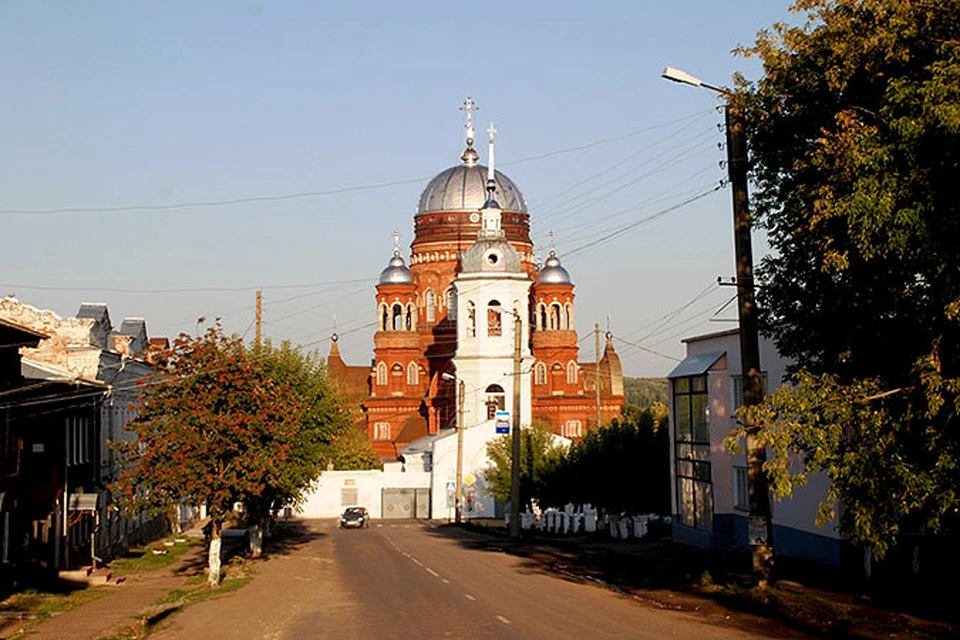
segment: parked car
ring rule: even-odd
[[[348,507],[343,513],[341,517],[340,524],[340,528],[365,528],[369,527],[369,515],[367,511],[364,507]]]

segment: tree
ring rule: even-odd
[[[545,477],[559,462],[563,453],[563,446],[555,442],[553,433],[545,425],[535,424],[530,427],[522,429],[520,433],[520,502],[522,509],[532,507],[533,501],[539,499],[543,492]],[[492,464],[485,472],[485,478],[489,484],[493,497],[504,502],[511,499],[512,442],[509,436],[502,436],[487,443],[487,454]]]
[[[264,345],[253,347],[253,357],[265,376],[281,387],[289,389],[296,403],[302,410],[299,415],[299,428],[295,431],[288,457],[290,464],[284,466],[274,485],[245,505],[248,513],[261,523],[277,508],[299,504],[304,493],[328,465],[341,469],[367,469],[379,466],[379,461],[371,445],[351,426],[349,410],[344,400],[328,379],[322,360],[316,352],[306,353],[285,341],[276,348],[268,340]]]
[[[801,26],[776,25],[742,53],[762,59],[764,74],[754,86],[741,82],[738,97],[748,116],[756,221],[766,230],[773,252],[760,263],[758,296],[765,330],[773,336],[780,352],[796,362],[794,385],[780,389],[757,411],[763,439],[775,456],[767,464],[776,495],[783,496],[810,471],[825,470],[834,485],[821,514],[828,517],[841,500],[840,523],[851,540],[871,545],[882,556],[906,525],[936,531],[956,527],[960,454],[957,413],[960,409],[960,157],[960,4],[955,0],[797,0],[792,9],[808,19]]]
[[[210,585],[219,584],[221,534],[223,523],[235,503],[254,504],[264,495],[279,495],[290,488],[291,467],[301,463],[297,439],[305,409],[288,385],[270,376],[252,359],[240,338],[225,336],[218,325],[197,338],[182,334],[161,360],[162,376],[148,381],[142,390],[138,416],[130,425],[138,439],[122,449],[122,471],[113,488],[126,508],[149,509],[164,512],[179,503],[206,504],[211,520],[211,539],[208,557]]]
[[[658,407],[642,409],[634,405],[625,404],[620,417],[612,421],[609,426],[592,430],[580,441],[573,443],[560,462],[547,473],[543,481],[542,504],[559,508],[568,503],[593,505],[612,513],[651,513],[666,514],[670,513],[669,458],[669,445],[666,413]]]

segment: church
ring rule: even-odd
[[[530,237],[530,214],[521,190],[494,166],[494,125],[490,125],[487,165],[480,164],[474,145],[473,101],[468,97],[462,108],[466,115],[466,146],[459,163],[437,174],[423,190],[414,218],[414,235],[407,264],[395,232],[393,252],[376,285],[376,326],[372,366],[345,365],[334,336],[328,360],[328,374],[362,410],[360,421],[381,460],[398,459],[405,445],[457,425],[458,406],[461,402],[465,428],[520,412],[521,425],[544,423],[557,435],[577,441],[600,420],[604,423],[619,415],[624,399],[622,370],[609,333],[600,362],[581,362],[575,325],[575,293],[571,277],[554,251],[540,265]],[[521,363],[519,395],[514,393],[514,362],[519,350]]]

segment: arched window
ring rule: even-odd
[[[547,322],[546,306],[541,302],[538,306],[538,328],[541,330],[546,330],[548,325]]]
[[[419,383],[419,365],[415,362],[409,362],[407,369],[407,384],[410,386],[417,386]]]
[[[487,387],[485,392],[486,396],[487,418],[489,420],[495,418],[496,411],[505,409],[505,393],[502,387],[496,384],[492,384]]]
[[[544,362],[540,362],[535,365],[534,370],[534,381],[535,385],[546,385],[546,366]]]
[[[471,338],[476,337],[476,309],[473,301],[467,301],[467,316],[466,336]]]
[[[574,361],[570,361],[567,366],[567,384],[577,384],[577,365]]]
[[[446,295],[447,301],[447,318],[453,321],[457,321],[457,294],[455,289],[449,288]]]
[[[554,303],[550,305],[549,314],[549,328],[552,330],[556,330],[560,329],[560,307],[558,303]]]
[[[380,304],[380,326],[381,330],[385,331],[389,329],[389,316],[387,306],[384,304]]]
[[[382,386],[387,385],[388,381],[387,374],[387,365],[383,362],[378,362],[376,370],[376,385]]]
[[[495,300],[491,300],[487,306],[487,335],[490,337],[500,337],[502,334],[500,303]]]
[[[391,434],[390,423],[386,422],[376,422],[374,425],[374,435],[373,433],[374,440],[383,441],[391,440]]]
[[[573,307],[571,303],[566,303],[564,310],[565,311],[564,318],[565,327],[563,328],[572,330],[574,328],[573,311]]]
[[[416,309],[413,303],[409,303],[407,306],[407,329],[411,331],[416,330],[417,320],[417,316]]]
[[[428,289],[425,294],[426,318],[426,322],[436,322],[436,296],[432,289]]]
[[[402,305],[396,302],[392,307],[392,322],[393,330],[398,331],[402,331],[404,328],[404,314]]]

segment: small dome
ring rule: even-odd
[[[561,266],[561,262],[556,256],[555,251],[551,251],[549,257],[540,271],[538,277],[538,284],[572,284],[570,276],[567,270]]]
[[[411,272],[398,252],[395,252],[388,265],[380,274],[379,284],[413,284],[413,277]]]
[[[432,212],[477,211],[483,206],[487,199],[486,185],[488,168],[479,164],[462,164],[450,168],[440,173],[428,183],[420,198],[417,210],[417,215]],[[495,171],[496,185],[495,195],[503,210],[513,212],[526,213],[527,209],[522,193],[510,179],[500,172]]]

